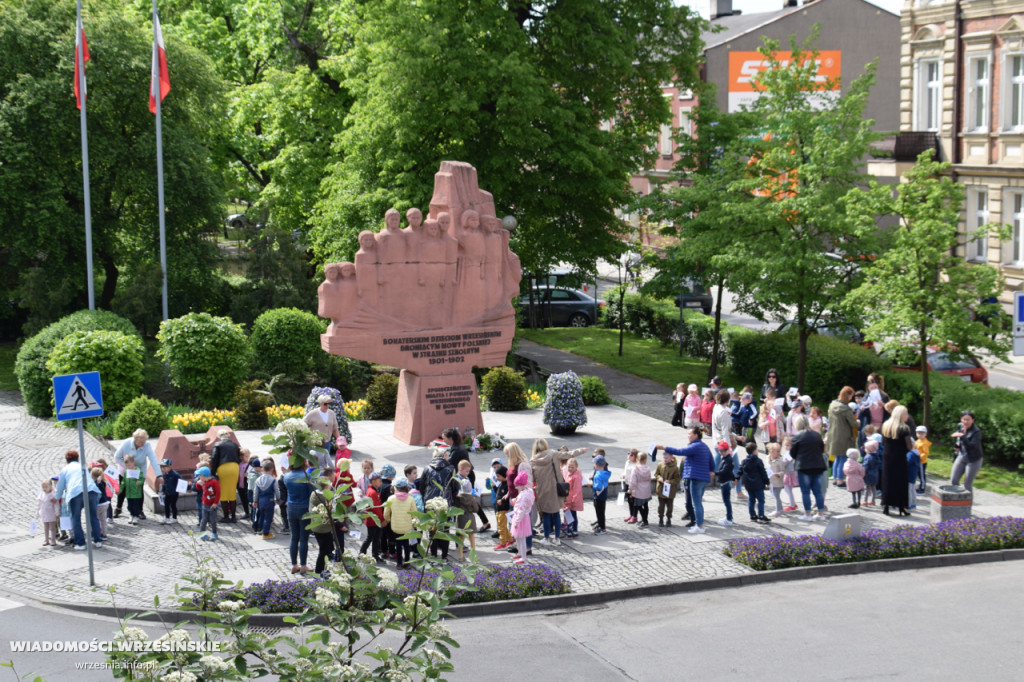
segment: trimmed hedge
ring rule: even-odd
[[[270,405],[270,398],[265,394],[258,392],[261,382],[255,380],[242,383],[235,391],[233,397],[234,412],[236,423],[236,428],[244,430],[255,430],[268,428],[269,424],[267,409]]]
[[[490,369],[484,376],[481,383],[481,390],[487,402],[488,409],[494,411],[514,411],[526,409],[527,405],[526,387],[524,374],[506,366],[498,366]]]
[[[808,338],[807,368],[804,386],[799,387],[803,393],[811,395],[817,405],[826,406],[836,397],[843,386],[863,387],[868,374],[875,371],[884,374],[891,367],[873,351],[853,343],[832,337],[814,334]],[[798,358],[798,338],[795,330],[790,333],[781,334],[777,332],[742,334],[732,335],[729,356],[729,366],[736,375],[760,380],[770,368],[791,368],[792,375],[783,377],[790,382],[794,381]]]
[[[582,390],[584,405],[588,406],[595,405],[603,405],[608,404],[611,400],[609,392],[601,379],[595,376],[581,376]]]
[[[713,348],[715,318],[692,310],[684,311],[684,323],[682,331],[682,341],[684,352],[693,357],[710,360]],[[733,340],[739,335],[749,335],[757,333],[748,328],[730,324],[722,321],[720,327],[719,363],[726,362],[733,344]]]
[[[172,384],[196,397],[204,406],[228,405],[235,390],[249,370],[250,353],[248,340],[241,326],[226,317],[214,317],[207,313],[190,313],[181,317],[162,322],[157,337],[161,344],[156,354],[167,363]]]
[[[53,416],[52,388],[52,376],[46,366],[47,361],[53,348],[66,336],[75,331],[90,331],[99,330],[116,331],[138,337],[138,332],[130,321],[106,310],[81,310],[52,323],[27,340],[21,347],[16,358],[15,371],[26,408],[30,415],[45,418]]]
[[[97,330],[73,332],[56,344],[49,356],[46,367],[52,376],[91,371],[99,371],[102,381],[103,410],[108,413],[120,411],[140,393],[142,388],[144,347],[138,336],[115,331]],[[64,396],[55,396],[55,400],[63,400]]]
[[[140,428],[145,430],[152,438],[157,439],[161,431],[171,428],[171,421],[167,414],[166,408],[157,400],[144,396],[139,396],[130,402],[118,416],[113,426],[113,438],[118,439],[127,438]]]
[[[262,313],[253,324],[250,341],[253,354],[255,369],[266,372],[271,375],[280,374],[298,378],[315,369],[322,361],[323,352],[319,336],[325,331],[327,323],[311,313],[294,308],[276,308]]]
[[[366,396],[367,404],[366,418],[373,420],[394,420],[396,411],[399,379],[392,374],[386,373],[377,375],[373,380],[367,390]]]

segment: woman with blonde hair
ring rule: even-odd
[[[897,507],[901,516],[910,516],[906,508],[908,504],[908,480],[907,453],[914,447],[912,432],[907,422],[909,415],[906,406],[898,405],[893,408],[889,419],[882,424],[883,452],[882,477],[883,513],[889,516],[889,507]]]
[[[522,488],[516,485],[516,480],[519,473],[526,472],[527,482],[523,488],[533,489],[533,476],[532,469],[528,462],[525,454],[517,443],[511,442],[504,447],[504,452],[508,457],[507,474],[506,478],[508,489],[506,496],[510,504],[510,512],[513,508]],[[536,505],[531,504],[530,520],[531,528],[536,524]],[[532,556],[532,534],[526,537],[527,556]],[[507,550],[513,553],[517,552],[517,547],[513,546]]]

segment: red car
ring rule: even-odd
[[[988,372],[976,358],[968,356],[960,359],[952,359],[946,351],[934,346],[929,346],[927,360],[930,371],[959,376],[965,381],[982,384],[988,387]],[[905,356],[896,358],[900,361],[894,363],[894,370],[899,371],[920,371],[920,366],[916,364],[905,364]],[[883,352],[883,356],[888,355],[887,351]]]

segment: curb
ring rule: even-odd
[[[968,565],[1004,561],[1024,560],[1024,548],[957,554],[949,554],[801,567],[748,573],[733,576],[664,583],[596,592],[577,593],[450,606],[445,610],[456,618],[467,618],[562,610],[600,605],[620,600],[707,591],[827,577]],[[136,621],[175,623],[191,620],[195,612],[70,603],[55,601],[42,601],[44,605],[71,611],[122,619],[133,613],[147,613]],[[283,618],[299,614],[254,614],[248,622],[255,627],[288,627]],[[314,623],[324,624],[318,619]]]

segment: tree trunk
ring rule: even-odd
[[[718,374],[718,356],[720,352],[721,338],[720,334],[724,280],[724,275],[720,275],[718,281],[718,287],[716,299],[715,320],[712,349],[709,370],[707,379],[709,383],[713,377]]]
[[[803,311],[799,309],[797,318],[798,328],[798,357],[797,380],[796,385],[804,392],[806,392],[805,381],[807,358],[807,342],[810,332],[806,325],[806,320]]]
[[[623,357],[623,343],[625,319],[624,305],[625,287],[623,284],[620,275],[619,298],[619,340],[618,355]]]
[[[923,400],[922,423],[931,430],[930,415],[930,405],[931,401],[929,367],[927,361],[927,330],[923,324],[919,329],[919,341],[921,350],[920,359],[922,375],[922,396]]]
[[[98,303],[98,307],[103,309],[110,310],[111,306],[116,290],[119,273],[116,264],[112,255],[108,253],[102,253],[99,259],[102,263],[106,279]]]

